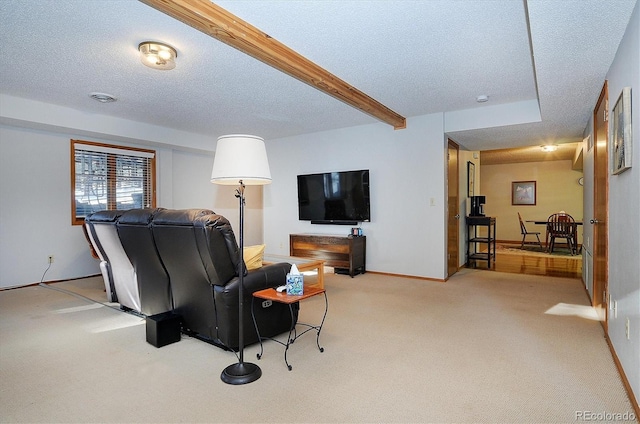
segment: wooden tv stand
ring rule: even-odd
[[[366,272],[366,236],[350,236],[315,234],[290,234],[290,255],[296,257],[305,257],[325,260],[325,265],[333,267],[336,273],[341,273],[348,274],[352,277],[357,274]]]

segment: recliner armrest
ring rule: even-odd
[[[247,345],[258,341],[252,317],[253,292],[268,288],[275,288],[286,283],[286,274],[290,271],[291,265],[287,263],[270,264],[249,272],[243,279],[243,311],[244,341]],[[234,349],[238,346],[239,288],[239,277],[235,276],[225,286],[217,285],[213,286],[218,326],[218,339],[228,347]],[[297,304],[292,305],[293,310],[287,305],[275,302],[266,308],[256,308],[257,321],[261,327],[260,334],[266,337],[271,337],[289,330],[291,326],[291,310],[293,314],[293,323],[297,322],[298,311]]]
[[[262,267],[248,272],[248,273],[244,278],[245,286],[244,284],[245,289],[249,290],[253,293],[254,291],[269,288],[276,288],[286,284],[286,275],[290,272],[291,264],[287,263],[278,263],[267,265]],[[258,278],[260,275],[263,281],[263,286],[252,291],[253,284],[248,282],[249,276],[251,279]],[[254,275],[258,275],[255,278]]]
[[[286,276],[289,272],[291,268],[291,264],[287,263],[275,263],[248,272],[244,277],[244,290],[245,294],[251,294],[256,291],[268,288],[275,288],[286,284]],[[234,293],[237,300],[237,293],[239,282],[239,277],[233,277],[224,287],[224,291]]]

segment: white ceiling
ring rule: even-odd
[[[407,118],[437,112],[448,112],[539,100],[542,122],[449,133],[452,138],[470,151],[579,141],[637,0],[516,0],[294,1],[290,0],[228,1],[215,2]],[[229,133],[252,133],[270,139],[379,122],[372,118],[136,0],[1,0],[0,5],[0,93],[64,106],[96,114],[103,114],[217,137]],[[157,71],[141,65],[136,46],[146,40],[162,41],[178,50],[177,67],[171,71]],[[119,98],[116,103],[102,104],[89,98],[89,92],[105,92]],[[475,98],[482,94],[489,95],[488,103],[477,103]]]

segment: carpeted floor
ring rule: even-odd
[[[257,345],[246,347],[245,360],[258,363],[264,373],[258,381],[244,386],[228,386],[219,380],[222,369],[237,360],[234,354],[185,336],[177,343],[158,349],[145,342],[145,320],[88,299],[104,299],[102,279],[93,278],[0,292],[0,422],[316,422],[561,423],[587,421],[584,417],[594,415],[635,417],[605,341],[600,323],[595,321],[580,280],[463,269],[445,283],[370,274],[350,276],[327,274],[325,281],[330,307],[320,341],[325,353],[319,353],[313,335],[305,335],[290,348],[288,358],[294,369],[288,372],[283,359],[283,346],[266,342],[264,358],[256,361]],[[325,307],[320,296],[301,303],[301,321],[316,323]]]

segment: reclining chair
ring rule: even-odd
[[[82,227],[85,236],[90,245],[91,256],[100,261],[100,268],[105,286],[105,291],[108,302],[118,302],[113,281],[112,271],[111,270],[110,265],[103,250],[95,238],[94,234],[90,228],[90,225],[86,220]]]
[[[208,342],[230,350],[238,350],[239,316],[238,269],[242,258],[231,226],[226,218],[203,210],[161,210],[155,214],[151,226],[157,249],[170,277],[174,308],[174,312],[182,317],[183,331]],[[258,290],[284,285],[291,264],[281,263],[267,266],[248,272],[244,278],[244,289],[243,328],[245,345],[257,342],[258,338],[252,318],[252,293]],[[261,336],[271,337],[290,330],[291,316],[288,306],[275,302],[269,306],[260,302],[254,309]],[[297,321],[298,308],[294,308],[294,321]]]
[[[109,301],[118,301],[122,308],[141,312],[140,297],[135,271],[121,243],[117,230],[116,223],[124,211],[110,211],[106,210],[93,213],[86,217],[85,220],[91,240],[95,243],[96,250],[106,264],[101,263],[101,269],[106,268],[110,281],[104,281],[107,289],[107,297]],[[103,271],[103,279],[105,274]]]
[[[161,260],[157,251],[151,228],[151,222],[155,214],[162,209],[134,209],[123,212],[117,221],[116,226],[120,241],[132,265],[140,299],[140,312],[146,316],[150,316],[170,311],[172,310],[172,302],[169,276]]]

